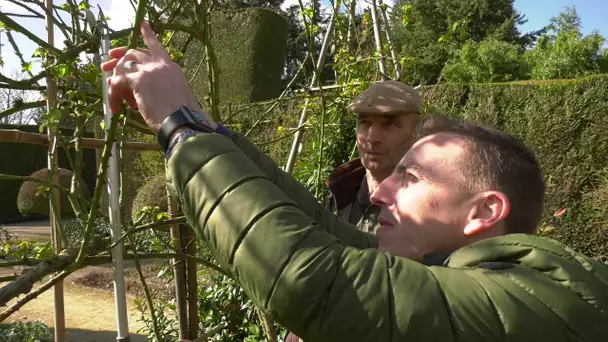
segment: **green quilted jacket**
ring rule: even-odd
[[[169,159],[167,176],[170,188],[182,203],[185,215],[198,234],[207,242],[218,261],[236,277],[251,300],[291,331],[306,341],[608,341],[608,267],[554,241],[537,236],[513,235],[493,238],[456,250],[439,266],[430,266],[377,251],[375,238],[340,221],[322,207],[310,193],[277,167],[270,159],[242,136],[234,135],[232,139],[218,134],[203,134],[188,139]]]

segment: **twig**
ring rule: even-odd
[[[8,180],[21,181],[28,181],[37,183],[48,186],[49,187],[53,187],[65,192],[70,192],[70,189],[67,188],[59,184],[56,184],[48,182],[48,181],[33,177],[25,176],[18,176],[12,175],[0,174],[0,179]]]
[[[52,260],[40,262],[30,270],[17,277],[18,278],[0,289],[0,306],[5,306],[7,302],[21,294],[26,294],[30,292],[34,284],[42,279],[47,275],[62,269],[69,264],[71,257],[65,253]]]
[[[0,314],[0,322],[2,322],[12,314],[18,310],[24,305],[33,299],[53,286],[58,282],[71,273],[63,271],[58,274],[47,282],[38,288],[34,291],[29,293],[20,300],[15,303]]]
[[[9,41],[15,53],[21,61],[22,67],[26,65],[27,64],[24,59],[23,55],[20,50],[16,43],[12,34],[10,31],[6,31],[6,34]],[[27,71],[30,76],[33,77],[33,75],[29,69]]]
[[[0,11],[0,22],[4,23],[4,25],[15,31],[16,31],[24,35],[34,42],[48,51],[55,55],[60,55],[61,51],[38,37],[13,20],[8,16]]]
[[[106,182],[106,177],[110,154],[111,154],[111,147],[113,143],[118,122],[119,115],[114,115],[111,119],[103,152],[94,193],[94,196],[90,210],[82,244],[74,265],[70,266],[70,270],[79,268],[83,261],[91,236],[101,197],[103,186]]]
[[[128,48],[131,49],[135,49],[137,42],[137,37],[140,31],[139,29],[144,18],[146,11],[147,4],[148,0],[138,0],[137,8],[133,28],[129,39]]]
[[[186,222],[185,217],[181,216],[183,217],[179,217],[172,219],[162,221],[135,227],[130,229],[121,235],[122,236],[110,245],[109,249],[113,248],[126,238],[129,235],[142,231],[176,223],[182,223]]]
[[[41,101],[29,102],[16,102],[14,106],[5,110],[1,112],[0,113],[0,119],[25,110],[30,109],[42,107],[46,105],[46,101],[42,100]]]
[[[143,274],[137,251],[132,242],[130,237],[127,237],[128,241],[131,246],[131,249],[133,253],[133,258],[136,270],[138,275],[150,310],[150,314],[152,322],[154,333],[156,337],[157,341],[162,341],[161,337],[156,316],[155,310],[152,299],[151,295],[148,288],[147,283]]]

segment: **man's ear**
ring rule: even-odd
[[[495,227],[506,219],[510,211],[510,202],[508,198],[504,193],[496,191],[488,191],[481,194],[474,200],[467,219],[467,223],[464,229],[464,235],[471,236]]]

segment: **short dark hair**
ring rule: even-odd
[[[486,125],[461,119],[438,115],[425,117],[419,124],[414,133],[415,142],[423,137],[439,133],[450,133],[458,135],[465,140],[467,155],[461,177],[466,188],[472,191],[484,191],[491,190],[503,192],[509,199],[511,207],[510,213],[505,221],[505,226],[506,233],[526,233],[533,234],[537,229],[542,213],[546,187],[536,154],[532,149],[516,138],[506,133]]]

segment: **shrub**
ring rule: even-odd
[[[0,163],[0,173],[13,175],[26,176],[38,170],[48,167],[47,162],[48,152],[46,146],[35,145],[22,143],[4,142],[0,142],[0,155],[3,161],[11,161]],[[17,199],[21,183],[14,181],[4,180],[0,180],[0,220],[0,224],[16,221],[21,221],[27,219],[19,212],[16,199]],[[91,149],[86,149],[83,151],[84,157],[84,163],[82,176],[88,188],[93,190],[95,183],[97,171],[96,168],[95,151]],[[32,125],[12,125],[0,124],[0,129],[9,130],[17,129],[21,131],[37,133],[40,132],[38,126]],[[69,165],[65,149],[58,149],[58,159],[59,167],[64,168],[69,168]],[[65,129],[61,129],[62,133],[69,136],[73,135],[73,130]],[[85,132],[84,137],[92,137],[92,133]],[[72,148],[68,150],[73,155],[74,151]],[[35,214],[28,218],[37,218]]]
[[[146,207],[158,207],[162,213],[168,211],[168,203],[165,174],[161,174],[155,176],[152,178],[138,190],[136,197],[134,198],[131,215],[134,222],[137,220],[137,213],[144,209]]]
[[[17,199],[17,205],[20,212],[26,216],[34,214],[45,215],[49,215],[50,210],[49,199],[50,191],[41,191],[41,184],[33,181],[25,181],[22,185],[19,191]],[[74,217],[75,215],[67,194],[66,192],[60,190],[60,210],[62,217]],[[73,172],[66,169],[58,168],[60,185],[69,189],[71,186]],[[30,177],[44,180],[48,180],[50,169],[42,169],[31,174]],[[86,200],[90,198],[90,194],[86,185],[81,182],[83,194]]]
[[[6,326],[0,327],[0,342],[49,342],[53,341],[53,336],[47,325],[40,321],[34,322],[19,322]]]

